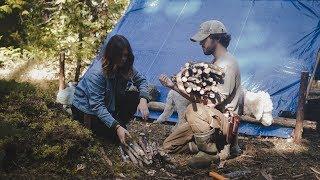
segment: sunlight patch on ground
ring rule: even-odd
[[[56,73],[49,69],[32,69],[32,70],[28,72],[26,76],[31,79],[38,80],[52,80],[57,78]]]

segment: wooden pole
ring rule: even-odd
[[[272,126],[273,125],[279,125],[281,126],[294,128],[296,124],[296,119],[287,118],[279,117],[275,117],[273,120]],[[305,129],[309,129],[314,130],[316,129],[317,122],[308,120],[304,120],[303,124],[303,128]],[[252,123],[259,124],[261,124],[261,122],[252,117],[248,116],[241,116],[241,121]]]
[[[65,53],[63,50],[60,54],[59,61],[59,91],[63,90],[64,88],[65,90]]]
[[[296,124],[296,119],[287,118],[279,117],[275,117],[272,124],[274,125],[278,125],[286,127],[290,127],[294,128]],[[165,107],[165,104],[161,102],[157,102],[154,101],[150,102],[148,104],[149,109],[159,111],[163,111]],[[307,129],[311,129],[315,130],[316,128],[317,122],[313,121],[305,120],[304,119],[303,128]],[[261,122],[252,117],[245,115],[240,117],[241,121],[252,123],[261,124]]]
[[[314,69],[308,84],[306,96],[308,97],[311,87],[312,84],[315,76],[316,71],[319,65],[320,59],[320,47],[317,54],[317,56],[316,63],[314,67]]]
[[[299,93],[299,99],[297,113],[297,118],[294,133],[294,142],[298,144],[299,143],[300,143],[302,137],[303,127],[304,113],[304,109],[306,101],[306,92],[307,90],[309,73],[305,71],[304,70],[301,74],[300,88]]]

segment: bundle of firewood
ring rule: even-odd
[[[223,70],[223,69],[210,63],[195,63],[189,62],[185,64],[185,69],[184,67],[181,73],[180,73],[176,76],[174,76],[172,80],[178,84],[178,86],[183,84],[182,88],[186,91],[185,92],[193,96],[211,99],[214,99],[219,93],[219,89],[218,91],[217,85],[222,83],[224,75]]]
[[[128,141],[126,146],[123,145],[119,146],[119,150],[121,155],[122,160],[125,162],[129,162],[131,161],[132,163],[141,167],[145,165],[149,165],[153,164],[155,159],[160,159],[161,161],[165,161],[169,163],[170,163],[170,157],[165,153],[161,150],[159,148],[157,143],[153,142],[152,143],[148,141],[145,134],[141,132],[137,140],[132,139]]]

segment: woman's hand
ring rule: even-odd
[[[173,82],[167,75],[163,74],[161,74],[159,78],[159,80],[163,86],[165,86],[172,89],[174,87],[174,83]]]
[[[148,119],[149,115],[149,113],[147,101],[145,98],[141,98],[140,101],[140,102],[137,108],[139,112],[140,111],[142,115],[142,117],[145,121],[146,120]]]
[[[126,137],[132,138],[128,131],[126,129],[119,125],[117,125],[116,128],[117,134],[119,139],[122,144],[127,145],[126,142]]]

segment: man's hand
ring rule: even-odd
[[[126,142],[126,137],[132,138],[128,131],[121,126],[119,125],[118,124],[116,128],[117,134],[119,139],[122,144],[127,145]]]
[[[146,120],[148,119],[149,115],[149,113],[147,101],[145,98],[141,98],[140,101],[140,102],[137,108],[139,112],[140,111],[142,115],[142,117],[145,121]]]
[[[174,87],[174,83],[173,82],[167,75],[163,74],[161,74],[159,78],[159,80],[163,86],[165,86],[172,89]]]

